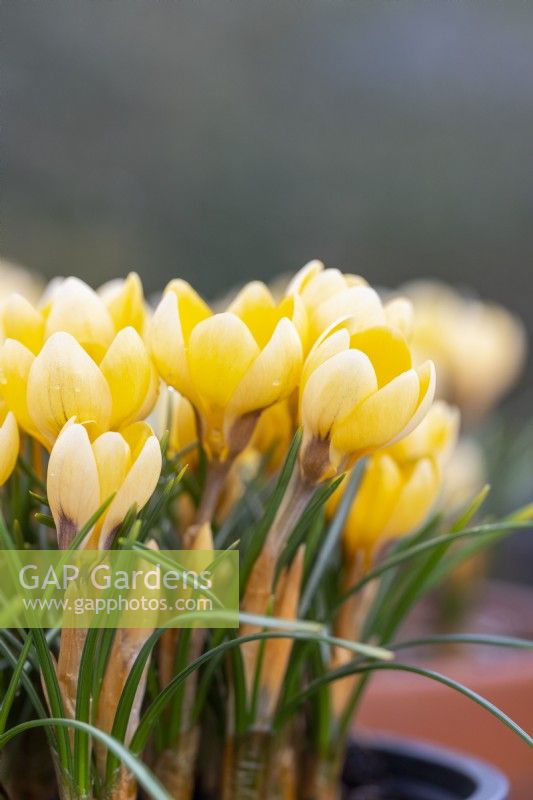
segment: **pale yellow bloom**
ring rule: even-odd
[[[315,343],[304,364],[300,392],[300,414],[304,429],[304,439],[300,455],[302,471],[308,481],[315,482],[350,466],[357,458],[389,445],[405,436],[421,422],[432,403],[435,387],[435,370],[430,360],[415,369],[407,341],[397,328],[381,326],[360,330],[357,321],[348,320],[333,327]]]
[[[444,473],[456,443],[459,426],[459,412],[442,402],[436,402],[420,425],[400,442],[370,457],[360,486],[348,516],[344,533],[344,543],[348,556],[354,556],[359,552],[363,554],[367,564],[371,562],[376,549],[385,542],[401,537],[416,529],[425,519],[438,498],[442,486]],[[343,494],[337,492],[330,505],[330,511],[335,509]]]
[[[521,321],[502,306],[463,296],[444,284],[429,281],[412,284],[404,288],[414,304],[413,345],[419,358],[434,358],[439,376],[439,391],[441,395],[455,403],[470,417],[479,416],[494,407],[516,381],[524,364],[527,346],[525,330]]]
[[[8,411],[7,407],[0,400],[0,487],[6,482],[14,470],[18,457],[20,444],[18,428],[16,420],[12,412]]]
[[[438,503],[446,514],[454,514],[464,507],[481,491],[487,480],[487,468],[484,455],[481,446],[475,439],[468,437],[461,437],[445,467],[442,491]]]
[[[298,272],[288,286],[287,296],[297,296],[302,300],[308,314],[308,342],[311,346],[327,328],[338,321],[349,316],[353,318],[352,323],[353,329],[363,330],[367,328],[386,324],[387,320],[385,310],[377,292],[368,285],[365,279],[357,275],[346,274],[337,269],[331,268],[326,269],[323,263],[315,260],[308,263]]]
[[[114,494],[114,499],[82,545],[89,548],[109,549],[119,527],[129,510],[134,506],[139,510],[148,502],[156,487],[161,472],[162,458],[159,443],[150,426],[142,421],[125,428],[122,433],[105,432],[91,443],[85,426],[75,423],[68,423],[61,432],[51,451],[47,475],[47,496],[56,526],[60,549],[67,547],[82,527],[109,497]]]
[[[107,430],[117,430],[147,416],[154,404],[158,394],[158,378],[147,349],[137,330],[133,326],[121,327],[128,319],[128,309],[134,308],[139,288],[137,280],[129,276],[112,315],[101,298],[87,285],[75,278],[63,280],[50,290],[40,311],[19,295],[11,295],[3,307],[2,325],[7,338],[0,347],[0,393],[22,428],[50,448],[66,422],[73,417],[86,424],[92,438]],[[136,315],[132,312],[132,322],[138,322]]]
[[[138,275],[132,271],[125,280],[119,279],[110,281],[99,288],[98,293],[104,302],[113,320],[116,331],[126,327],[132,327],[142,336],[145,331],[145,327],[148,317],[148,310],[145,302],[142,284]]]
[[[207,305],[185,281],[175,280],[169,284],[151,322],[150,339],[153,356],[162,378],[190,401],[198,412],[202,441],[210,457],[221,461],[239,452],[246,446],[262,411],[290,394],[297,385],[301,369],[302,349],[298,325],[303,324],[298,300],[290,297],[279,306],[269,300],[268,290],[261,284],[253,284],[244,288],[225,313],[213,314]]]

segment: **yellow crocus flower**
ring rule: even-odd
[[[117,430],[147,415],[154,403],[157,395],[155,372],[144,344],[133,328],[125,328],[117,334],[98,365],[71,334],[63,332],[54,333],[46,342],[36,357],[20,342],[9,339],[0,347],[0,391],[23,429],[50,448],[65,424],[72,417],[86,424],[92,438],[109,429]]]
[[[226,312],[214,314],[187,282],[176,280],[169,284],[151,321],[150,340],[154,360],[163,380],[182,394],[194,405],[198,416],[202,441],[211,460],[225,461],[244,449],[252,434],[261,411],[291,394],[298,382],[301,368],[302,348],[299,332],[301,322],[299,301],[291,297],[278,306],[267,300],[269,290],[257,284],[245,287]]]
[[[382,448],[405,436],[419,424],[426,414],[432,402],[435,389],[435,371],[431,360],[415,369],[407,341],[398,329],[384,325],[361,330],[357,321],[348,320],[333,326],[316,343],[304,363],[300,392],[300,414],[304,430],[300,459],[303,476],[309,483],[315,483],[336,472],[348,468],[357,458]]]
[[[421,281],[406,286],[405,291],[412,300],[414,313],[412,342],[418,358],[431,358],[435,360],[439,376],[439,392],[441,396],[457,404],[468,418],[476,418],[491,410],[515,383],[524,365],[527,347],[526,333],[522,321],[502,306],[461,295],[451,287],[436,281]]]
[[[1,401],[0,404],[0,487],[6,482],[14,470],[18,457],[20,445],[18,426],[15,417]]]
[[[12,295],[5,303],[2,315],[2,326],[6,339],[0,347],[0,393],[24,430],[50,448],[66,422],[73,417],[86,424],[92,438],[109,429],[117,430],[149,415],[157,397],[159,381],[147,349],[137,330],[133,326],[121,327],[128,318],[127,309],[136,303],[128,304],[139,288],[134,278],[126,280],[113,317],[103,301],[90,287],[75,278],[68,278],[51,289],[40,311],[19,295]],[[132,311],[132,321],[139,320]]]
[[[111,495],[115,495],[111,503],[85,541],[83,546],[90,548],[109,549],[121,523],[132,506],[142,509],[154,492],[161,472],[162,458],[159,443],[148,423],[138,422],[124,429],[121,433],[105,432],[91,442],[85,427],[77,423],[69,422],[60,433],[50,453],[47,475],[47,497],[56,526],[59,547],[64,550],[83,526]]]
[[[300,297],[306,309],[308,317],[308,341],[311,346],[327,328],[342,318],[353,317],[353,322],[360,330],[385,324],[387,320],[385,310],[377,292],[369,286],[363,277],[344,273],[337,269],[331,268],[326,269],[322,262],[316,260],[308,263],[294,276],[287,289],[287,295]]]
[[[442,486],[445,469],[456,444],[459,426],[459,412],[443,402],[436,402],[420,425],[400,442],[372,456],[366,466],[362,481],[347,518],[344,534],[344,544],[347,556],[351,559],[359,553],[363,553],[367,566],[371,563],[377,550],[383,543],[410,533],[422,523],[437,500]],[[342,494],[337,492],[331,503],[330,512],[335,509]]]

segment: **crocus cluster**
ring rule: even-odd
[[[256,280],[244,286],[227,304],[210,306],[186,281],[176,278],[167,285],[154,309],[147,304],[139,277],[133,274],[94,290],[78,278],[55,279],[41,296],[24,291],[0,297],[0,487],[22,474],[34,476],[47,498],[34,492],[34,498],[51,509],[39,517],[54,525],[58,549],[81,547],[106,550],[123,541],[118,532],[157,495],[140,525],[162,497],[169,510],[166,526],[154,533],[152,524],[143,541],[155,551],[163,538],[182,548],[212,550],[215,526],[232,513],[248,479],[260,475],[261,489],[276,499],[256,553],[252,547],[241,597],[241,634],[250,637],[241,647],[241,688],[262,732],[272,727],[291,655],[291,642],[278,637],[261,645],[256,635],[268,614],[293,621],[301,611],[307,576],[307,540],[290,538],[313,500],[332,517],[355,483],[341,479],[356,466],[361,480],[347,510],[339,555],[339,587],[368,582],[368,574],[389,543],[419,528],[439,499],[459,430],[459,410],[444,400],[435,401],[436,377],[433,356],[440,362],[446,380],[441,395],[472,410],[468,380],[476,380],[487,403],[502,392],[472,353],[478,325],[482,339],[492,324],[512,338],[511,323],[494,310],[466,309],[467,338],[446,350],[429,339],[433,312],[423,310],[430,300],[411,289],[416,307],[405,297],[383,298],[365,279],[312,261],[277,291]],[[194,712],[197,674],[189,674],[182,689],[179,722],[172,722],[173,746],[154,756],[154,772],[174,797],[191,800],[199,736]],[[110,733],[119,698],[134,662],[151,632],[118,631],[112,650],[95,719],[102,729]],[[57,659],[57,675],[67,714],[76,714],[79,668],[86,632],[62,630]],[[157,647],[158,680],[163,691],[172,680],[177,662],[198,657],[206,643],[205,632],[196,630],[177,645],[177,634],[166,631]],[[250,797],[239,782],[255,755],[245,748],[256,740],[234,738],[226,753],[225,798]],[[332,624],[333,632],[351,642],[358,640],[369,597],[365,594],[344,604]],[[330,696],[337,722],[350,706],[351,682]],[[124,769],[114,798],[135,798],[136,787]],[[128,732],[138,722],[146,678],[146,670],[130,714]],[[345,646],[331,650],[331,667],[342,666],[350,655]],[[105,775],[105,752],[96,752],[100,778]],[[277,475],[283,488],[279,498],[272,488]],[[520,346],[509,345],[519,358]]]
[[[255,281],[245,286],[223,311],[217,313],[182,279],[171,280],[153,314],[148,310],[139,278],[134,274],[95,291],[77,278],[56,279],[36,303],[17,293],[6,297],[1,306],[0,389],[1,482],[5,482],[15,465],[21,440],[31,439],[49,450],[48,477],[49,500],[57,527],[59,546],[67,546],[77,531],[110,495],[116,495],[111,506],[87,539],[87,546],[108,547],[129,505],[143,506],[155,489],[162,464],[156,439],[146,422],[155,405],[162,384],[172,388],[170,445],[178,450],[198,436],[210,463],[226,469],[250,446],[264,451],[277,445],[273,463],[279,466],[293,431],[301,424],[305,432],[299,460],[302,479],[312,486],[352,466],[361,456],[391,447],[418,426],[432,404],[436,377],[431,360],[415,365],[409,340],[412,314],[408,302],[399,298],[387,303],[360,276],[346,275],[315,260],[298,272],[281,296],[275,298],[264,284]],[[391,456],[382,456],[380,473]],[[214,517],[210,508],[201,521]]]

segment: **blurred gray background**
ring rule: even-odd
[[[140,272],[149,291],[159,289],[172,275],[183,275],[209,297],[253,275],[266,279],[315,257],[364,275],[376,283],[393,285],[412,277],[431,274],[478,289],[483,295],[499,299],[530,319],[533,272],[533,2],[444,2],[440,0],[343,2],[275,0],[148,0],[8,2],[1,6],[2,39],[1,253],[47,275],[74,273],[96,284],[133,268]]]

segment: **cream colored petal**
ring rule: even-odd
[[[23,345],[17,341],[8,338],[0,348],[0,393],[9,409],[13,412],[20,426],[28,433],[44,443],[44,439],[39,433],[29,413],[27,399],[27,391],[28,379],[31,367],[35,359],[34,355]]]
[[[110,388],[112,399],[112,410],[110,427],[116,430],[137,418],[143,406],[150,386],[152,375],[152,366],[150,358],[144,343],[134,328],[128,327],[123,329],[118,333],[100,364],[100,368]]]
[[[111,316],[117,332],[131,325],[141,336],[143,334],[146,316],[146,309],[142,284],[138,275],[132,271],[125,280],[110,281],[99,289],[98,293],[104,302]]]
[[[130,448],[126,440],[119,432],[106,432],[97,438],[92,445],[98,471],[100,490],[100,503],[104,502],[122,486],[132,461]]]
[[[430,408],[426,416],[413,431],[386,450],[398,460],[405,462],[430,456],[436,459],[441,463],[445,463],[455,446],[458,434],[460,422],[460,414],[457,408],[450,406],[443,401],[436,401]]]
[[[312,279],[307,281],[299,292],[307,308],[313,311],[319,307],[324,302],[346,289],[346,281],[341,271],[335,268],[329,268],[317,273]]]
[[[42,316],[32,305],[29,301],[19,294],[11,294],[3,304],[1,316],[1,327],[4,337],[19,341],[33,353],[37,353],[42,346],[44,334],[44,320]]]
[[[189,365],[192,381],[196,392],[206,405],[214,408],[225,409],[236,388],[259,353],[259,348],[248,328],[238,317],[228,313],[215,315],[199,323],[192,331],[189,343]]]
[[[97,466],[91,445],[85,428],[78,424],[68,424],[62,431],[51,451],[47,474],[47,497],[56,526],[60,550],[65,549],[83,526],[100,507],[100,495]]]
[[[176,296],[173,292],[167,292],[160,302],[152,318],[149,328],[149,343],[156,367],[161,377],[166,383],[187,396],[191,395],[192,389],[183,333],[178,308],[178,302]]]
[[[364,286],[354,286],[350,288],[343,288],[324,301],[317,300],[313,318],[313,328],[312,333],[317,336],[332,324],[348,315],[353,318],[353,330],[358,331],[385,324],[385,313],[379,296],[372,288]]]
[[[110,389],[100,369],[73,337],[67,333],[56,333],[46,343],[41,352],[34,360],[29,373],[27,394],[29,414],[34,424],[44,438],[52,444],[67,421],[74,417],[79,422],[85,424],[93,437],[97,435],[109,427],[112,403]]]
[[[131,507],[134,506],[139,510],[145,506],[155,490],[161,472],[162,460],[159,442],[155,436],[151,436],[145,443],[138,457],[131,467],[122,485],[118,491],[108,510],[100,533],[99,544],[99,549],[109,549],[120,525],[123,521]]]
[[[307,352],[311,343],[309,336],[309,321],[308,314],[302,299],[298,294],[293,294],[283,299],[278,308],[278,312],[280,319],[284,316],[291,320],[295,326],[300,336],[304,353]]]
[[[212,315],[211,309],[209,307],[192,287],[185,281],[181,279],[175,279],[170,282],[165,290],[165,294],[171,292],[176,296],[178,303],[179,315],[185,341],[187,341],[192,330],[198,323]]]
[[[198,435],[196,417],[193,406],[184,396],[176,392],[172,392],[170,399],[170,432],[169,445],[171,454],[174,455],[189,446],[198,441]],[[195,465],[197,458],[197,451],[195,450],[186,454],[185,459],[187,463]]]
[[[144,420],[152,413],[157,403],[162,383],[158,373],[152,361],[150,361],[150,378],[147,392],[140,408],[136,416],[137,419]]]
[[[235,419],[248,413],[266,408],[276,402],[289,396],[295,388],[299,380],[302,363],[302,345],[296,328],[287,318],[283,318],[278,324],[271,339],[252,364],[238,385],[228,405],[226,419],[228,426]]]
[[[414,311],[411,301],[403,297],[397,297],[390,301],[385,306],[386,323],[400,331],[407,340],[410,340],[413,331],[414,317]]]
[[[332,444],[335,450],[350,457],[360,455],[384,447],[406,426],[416,410],[420,387],[419,379],[415,370],[409,370],[396,378],[359,404],[347,417],[336,424],[333,431]]]
[[[312,260],[302,267],[293,277],[287,289],[287,294],[297,293],[300,294],[307,284],[311,282],[318,274],[324,270],[324,263],[318,260]]]
[[[79,279],[71,277],[65,280],[58,288],[54,294],[45,327],[45,337],[48,338],[57,332],[65,332],[71,334],[98,364],[114,338],[115,330],[111,316],[101,298],[92,289]]]
[[[419,379],[419,394],[416,407],[413,414],[404,427],[389,441],[389,445],[393,444],[413,431],[421,422],[428,412],[434,399],[436,386],[436,372],[433,362],[427,361],[415,370]]]
[[[324,438],[328,437],[336,421],[344,419],[359,403],[377,390],[377,379],[371,363],[366,354],[353,350],[348,350],[336,354],[322,364],[310,375],[303,393],[301,411],[304,428],[311,432],[315,437]]]
[[[20,441],[18,427],[14,414],[9,411],[5,415],[5,408],[0,417],[1,422],[0,427],[0,487],[4,484],[10,476],[14,469],[17,461],[20,445]]]
[[[144,421],[141,421],[134,423],[121,430],[121,434],[129,446],[131,454],[131,462],[133,463],[138,457],[148,439],[154,436],[154,432],[150,425]]]
[[[303,393],[303,390],[311,374],[322,364],[334,355],[341,352],[349,349],[350,343],[350,337],[348,332],[345,328],[335,331],[330,335],[314,345],[306,359],[303,366],[300,384],[300,392]]]
[[[440,473],[432,459],[426,457],[416,462],[414,466],[405,470],[404,484],[395,505],[387,526],[387,538],[397,538],[412,532],[423,523],[435,502],[439,492],[441,482]]]

